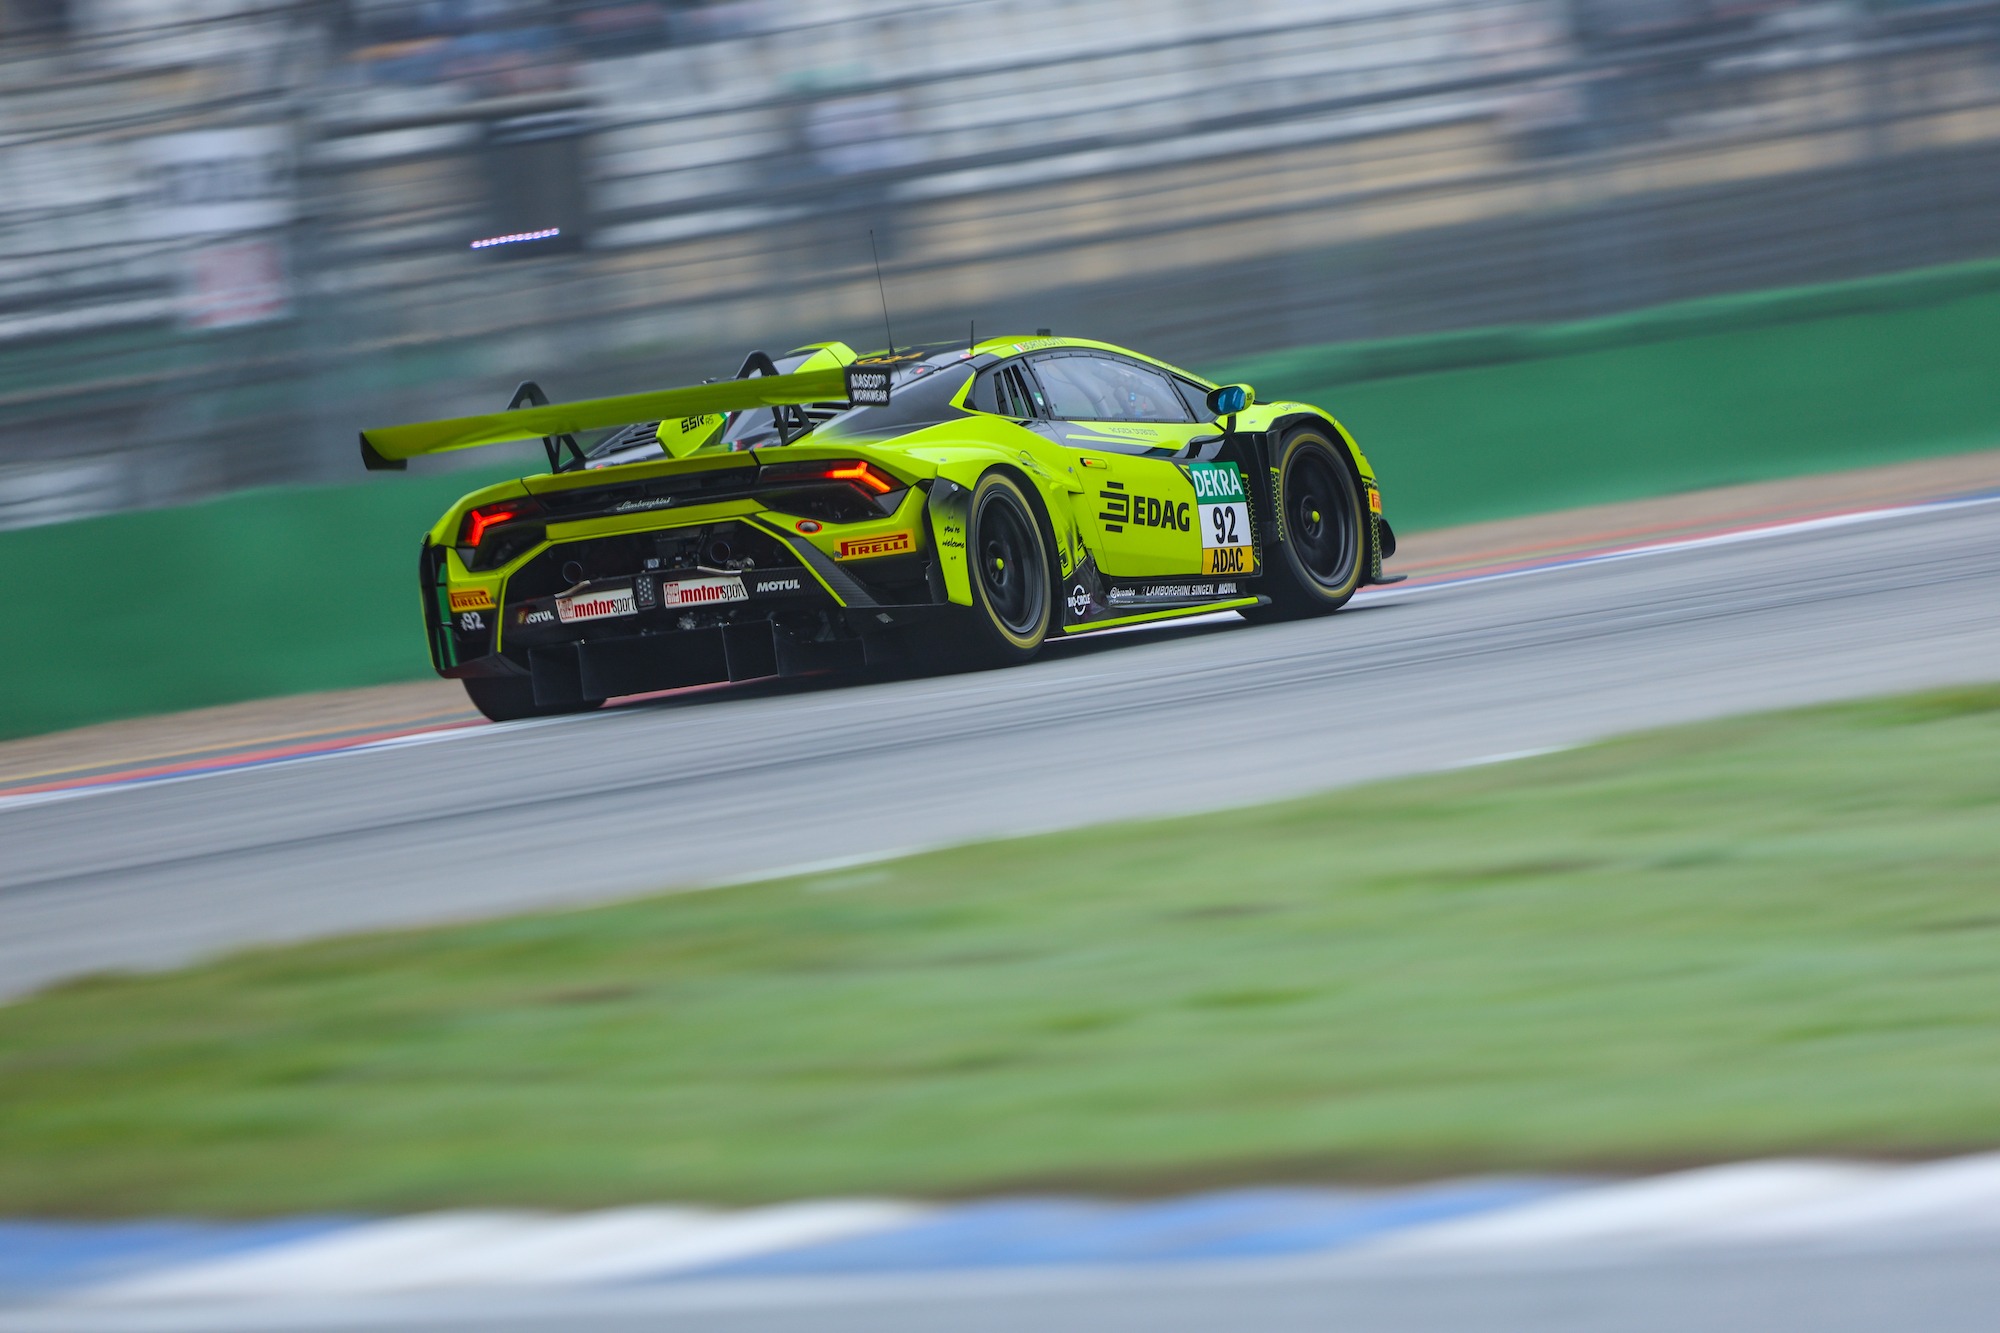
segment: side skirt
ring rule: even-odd
[[[1270,604],[1270,597],[1258,595],[1196,605],[1162,609],[1065,627],[1062,633],[1066,636],[1081,635],[1107,629],[1174,619]]]

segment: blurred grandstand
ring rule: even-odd
[[[900,336],[1051,326],[1139,345],[1196,366],[1275,347],[1603,313],[1683,297],[1862,275],[2000,252],[2000,3],[1823,3],[1787,0],[755,0],[0,0],[0,528],[185,500],[244,485],[351,476],[357,423],[495,407],[530,374],[563,398],[729,373],[747,347],[831,334],[869,340],[880,321],[867,233],[876,233]]]

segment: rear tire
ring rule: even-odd
[[[1367,509],[1362,485],[1346,452],[1323,428],[1305,425],[1284,436],[1275,465],[1279,478],[1280,527],[1285,539],[1277,545],[1263,590],[1273,599],[1269,606],[1245,609],[1240,614],[1257,623],[1331,613],[1346,604],[1360,586],[1368,567]]]
[[[1003,472],[988,472],[976,485],[969,503],[967,552],[973,605],[950,608],[936,630],[929,656],[940,665],[963,670],[1022,664],[1036,656],[1053,623],[1055,596],[1048,541],[1033,505],[1019,483]]]
[[[499,722],[590,711],[602,706],[604,700],[583,700],[571,703],[550,705],[536,705],[531,678],[523,676],[469,677],[461,681],[474,706],[491,721]]]

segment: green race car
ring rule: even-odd
[[[361,451],[369,469],[402,468],[413,455],[541,437],[549,471],[477,491],[457,502],[425,537],[419,562],[423,612],[437,672],[462,680],[475,706],[496,721],[591,709],[608,698],[704,683],[800,674],[898,661],[941,666],[993,666],[1029,660],[1047,638],[1228,609],[1256,621],[1333,612],[1381,572],[1395,545],[1369,461],[1331,414],[1302,402],[1258,402],[1248,385],[1217,386],[1150,357],[1090,340],[1039,336],[859,355],[844,343],[812,344],[779,359],[752,352],[734,380],[560,405],[525,383],[505,413],[362,432]]]

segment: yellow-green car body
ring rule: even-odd
[[[913,659],[976,664],[1023,660],[1051,637],[1232,609],[1254,619],[1337,610],[1395,550],[1370,462],[1331,414],[1309,403],[1256,401],[1248,386],[1219,386],[1151,357],[1091,340],[1037,336],[860,356],[843,343],[814,344],[777,359],[753,354],[736,380],[627,398],[551,406],[524,384],[518,412],[362,433],[362,454],[371,467],[398,467],[410,455],[542,434],[551,470],[472,492],[443,514],[423,540],[420,580],[433,663],[496,718],[575,710],[611,697],[693,685]],[[642,410],[660,414],[581,445],[579,435]]]

